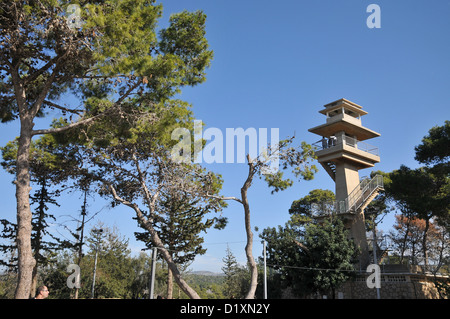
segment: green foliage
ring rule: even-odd
[[[170,18],[171,25],[168,28],[161,31],[161,51],[168,55],[172,55],[177,58],[175,61],[175,72],[179,73],[182,84],[187,84],[194,85],[203,82],[205,78],[204,68],[209,67],[213,55],[212,51],[208,51],[208,44],[205,38],[205,33],[204,26],[206,21],[206,17],[200,10],[193,13],[186,11],[177,14],[173,14]]]
[[[240,269],[235,257],[229,247],[227,246],[226,254],[222,261],[223,261],[224,265],[222,268],[222,270],[225,275],[225,277],[223,293],[226,298],[235,298],[240,295],[241,290],[239,277],[238,276]]]
[[[14,97],[13,81],[19,80],[11,77],[12,67],[17,67],[22,80],[28,84],[26,98],[29,105],[40,103],[39,107],[53,109],[52,101],[69,89],[80,96],[88,99],[84,101],[88,110],[92,111],[108,101],[113,93],[124,93],[133,79],[140,78],[145,96],[153,101],[160,101],[174,95],[182,86],[199,84],[205,80],[204,70],[209,66],[213,53],[209,50],[204,28],[207,17],[200,11],[192,13],[185,11],[172,15],[168,29],[157,30],[157,23],[162,15],[162,5],[150,0],[68,1],[58,1],[24,2],[12,1],[3,1],[0,22],[3,31],[0,40],[2,53],[0,60],[5,66],[0,73],[0,88],[1,92],[0,117],[4,123],[18,117],[19,108]],[[79,5],[80,23],[78,27],[69,21],[68,5]],[[15,31],[15,25],[21,25],[20,32]],[[65,110],[76,110],[74,106]],[[44,103],[42,93],[46,94]],[[45,114],[39,109],[40,115]]]
[[[17,282],[17,277],[16,273],[12,272],[3,272],[5,273],[0,273],[0,299],[10,299],[14,298],[14,293]]]
[[[30,172],[30,177],[32,182],[38,183],[44,178],[48,180],[53,184],[62,183],[72,176],[76,175],[76,171],[80,163],[75,148],[67,147],[61,147],[53,135],[45,135],[31,142],[29,158]],[[3,161],[0,163],[5,170],[12,174],[16,174],[16,163],[18,144],[18,138],[7,143],[4,147],[0,147],[2,154]]]
[[[444,231],[448,232],[450,228],[450,168],[448,160],[450,155],[449,150],[450,122],[445,120],[445,125],[440,127],[436,126],[429,130],[429,134],[422,139],[422,143],[415,147],[416,154],[415,159],[427,166],[412,169],[403,165],[398,169],[384,175],[385,187],[385,195],[387,199],[393,202],[400,210],[403,216],[412,220],[416,219],[424,221],[424,228],[422,232],[422,241],[421,243],[425,266],[428,264],[428,241],[430,240],[429,231],[432,225],[432,221],[436,221],[439,225],[444,227]],[[402,246],[406,245],[405,236]],[[443,257],[441,253],[439,260]],[[443,233],[443,238],[447,235]]]
[[[311,221],[312,217],[313,205],[326,205],[326,203],[330,203],[335,200],[335,196],[332,191],[328,190],[315,189],[315,190],[310,191],[308,195],[298,200],[295,200],[291,205],[289,212],[291,215],[291,221],[295,224],[300,225]]]
[[[89,249],[80,262],[81,274],[81,287],[79,291],[79,299],[91,299],[91,293],[96,245],[96,241],[100,241],[97,266],[95,290],[95,298],[102,299],[106,298],[133,299],[148,298],[148,287],[151,274],[151,257],[147,254],[142,252],[136,256],[131,255],[127,240],[120,235],[116,229],[112,230],[102,225],[97,225],[103,229],[103,233],[101,234],[91,232],[87,241],[90,243]],[[39,285],[44,284],[50,288],[50,299],[67,299],[73,297],[74,290],[67,287],[67,267],[76,258],[74,254],[68,251],[58,253],[57,260],[40,269]],[[215,299],[224,298],[223,292],[224,276],[209,276],[186,273],[182,276],[203,299]],[[166,297],[167,281],[167,265],[158,257],[156,266],[155,285],[155,294]],[[189,298],[180,289],[175,289],[173,298]],[[4,285],[0,283],[0,291],[4,289],[6,295],[8,288],[6,280]],[[6,279],[7,273],[2,278]]]
[[[162,191],[157,206],[158,215],[154,220],[154,227],[158,232],[160,238],[167,248],[175,263],[180,265],[188,263],[194,259],[197,255],[202,255],[207,251],[203,247],[204,239],[201,235],[202,232],[206,233],[213,225],[221,222],[227,224],[220,218],[207,218],[207,215],[213,207],[207,204],[209,201],[180,190],[177,192],[166,192]],[[154,247],[149,232],[135,232],[136,239],[144,242],[149,248]],[[225,227],[222,223],[219,227]]]
[[[311,224],[307,226],[304,238],[304,244],[308,249],[309,253],[304,266],[312,268],[305,271],[304,275],[306,280],[302,284],[311,292],[317,291],[324,292],[331,290],[334,296],[334,290],[346,281],[354,270],[352,262],[355,255],[355,248],[352,241],[349,239],[343,223],[340,219],[336,219],[332,222],[327,220],[321,225],[315,224]]]
[[[416,151],[415,159],[419,162],[428,165],[440,163],[445,163],[449,161],[450,157],[450,121],[446,120],[444,126],[436,126],[430,129],[428,134],[422,139],[422,143],[415,147],[415,153]]]
[[[285,228],[280,225],[264,229],[260,236],[264,240],[267,242],[266,255],[267,253],[267,264],[269,264],[271,268],[276,270],[276,274],[279,278],[277,284],[280,290],[286,289],[290,286],[298,294],[302,293],[299,283],[303,278],[301,272],[291,267],[297,267],[302,265],[302,259],[305,252],[295,244],[294,240],[298,239],[301,235],[297,227],[295,230],[289,223],[286,223]]]
[[[80,298],[90,298],[92,285],[93,273],[97,243],[99,241],[98,249],[96,279],[95,286],[95,298],[131,298],[132,292],[129,286],[137,274],[130,271],[133,267],[131,253],[128,247],[128,239],[121,237],[117,230],[112,230],[107,227],[101,227],[104,232],[100,235],[92,232],[87,240],[90,244],[90,249],[81,261],[82,286],[79,293]]]
[[[69,299],[71,296],[71,290],[67,286],[67,279],[68,275],[67,271],[67,267],[70,263],[70,256],[66,250],[57,255],[57,258],[51,263],[44,267],[39,270],[38,285],[36,286],[44,285],[48,287],[49,291],[49,299]],[[83,270],[82,275],[83,277]]]
[[[271,228],[265,229],[260,236],[268,243],[267,250],[268,262],[280,275],[280,285],[282,289],[290,288],[297,296],[307,296],[318,292],[323,293],[331,292],[333,296],[336,289],[352,276],[354,271],[353,264],[355,253],[355,248],[353,242],[347,238],[347,233],[340,219],[335,218],[333,221],[327,220],[320,224],[308,223],[302,231],[288,223],[285,227]]]
[[[446,120],[444,126],[436,126],[430,129],[427,135],[422,139],[422,143],[415,147],[415,159],[421,163],[426,165],[425,171],[432,180],[432,192],[431,196],[433,214],[437,218],[439,223],[446,228],[448,233],[450,230],[450,148],[450,121]]]
[[[284,172],[289,168],[291,169],[291,173],[297,178],[305,180],[312,180],[318,171],[317,167],[313,164],[311,164],[311,160],[316,159],[312,146],[303,141],[299,147],[293,146],[294,137],[279,141],[279,145],[274,145],[270,147],[267,153],[257,159],[257,164],[255,165],[256,173],[264,176],[264,179],[269,187],[272,188],[272,193],[285,190],[293,185],[293,181],[289,178],[284,178]],[[274,156],[278,156],[280,162],[281,170],[277,170],[276,172],[265,173],[264,170],[268,168],[268,161],[273,160]]]
[[[56,221],[56,217],[51,213],[51,206],[59,206],[57,199],[61,193],[60,189],[56,189],[52,186],[65,182],[73,173],[73,168],[77,168],[77,163],[69,149],[62,150],[55,142],[52,136],[44,136],[39,139],[32,142],[30,153],[30,172],[31,182],[35,184],[35,192],[30,195],[30,203],[33,209],[31,242],[34,256],[39,267],[43,267],[51,261],[55,254],[55,251],[74,246],[68,241],[57,237],[49,231],[49,221],[52,222]],[[15,174],[18,142],[17,139],[7,143],[7,145],[1,148],[3,160],[0,164],[10,173]],[[2,220],[3,228],[1,237],[10,239],[15,242],[17,224],[7,220]],[[14,244],[10,245],[2,245],[0,248],[3,252],[16,250],[17,246]],[[13,267],[17,267],[17,257],[7,263],[3,260],[0,263],[7,264]]]
[[[444,177],[444,184],[442,178],[432,173],[430,169],[424,167],[416,169],[411,169],[405,166],[401,166],[401,168],[390,173],[390,178],[391,182],[386,187],[386,194],[395,200],[406,211],[413,212],[418,218],[427,219],[434,217],[438,218],[443,223],[449,219],[450,209],[450,197],[448,191],[448,187],[449,177]]]
[[[102,73],[111,75],[135,73],[137,75],[149,75],[148,70],[154,63],[152,56],[150,54],[157,44],[157,39],[155,30],[158,18],[160,18],[162,13],[162,5],[154,5],[154,1],[144,0],[112,0],[105,3],[94,1],[89,2],[83,6],[82,17],[83,22],[82,30],[101,34],[93,44],[93,58],[100,67]]]
[[[194,274],[188,274],[186,280],[189,284],[199,295],[203,299],[221,299],[228,298],[223,294],[224,276],[214,276]],[[187,296],[180,295],[184,300]]]

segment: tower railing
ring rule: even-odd
[[[384,187],[384,183],[383,176],[377,175],[370,180],[367,178],[363,179],[357,187],[350,193],[346,199],[346,210],[352,212],[356,212],[376,190]]]
[[[373,146],[365,142],[359,141],[356,139],[348,136],[344,136],[344,140],[345,144],[356,148],[363,151],[367,152],[374,155],[379,156],[379,151],[378,147]]]
[[[313,217],[320,217],[328,215],[335,213],[336,214],[356,213],[366,202],[374,193],[376,191],[378,191],[384,187],[384,183],[383,176],[377,175],[371,179],[367,178],[363,179],[358,185],[348,196],[345,200],[335,201],[325,201],[317,203],[311,205],[311,212]]]
[[[312,144],[316,150],[330,149],[338,146],[345,145],[353,147],[362,151],[367,152],[374,155],[379,156],[379,151],[378,147],[376,147],[365,142],[359,141],[352,137],[347,136],[343,136],[343,138],[339,137],[334,139],[330,138],[324,140],[320,140]]]

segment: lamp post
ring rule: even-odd
[[[153,299],[154,295],[154,288],[156,269],[156,265],[157,251],[157,247],[153,247],[152,266],[151,279],[149,293],[149,299]]]
[[[373,248],[373,256],[374,260],[373,261],[375,265],[378,265],[377,250],[377,244],[376,229],[376,225],[375,221],[376,215],[373,215],[373,242],[372,240]],[[380,299],[380,288],[376,287],[377,299]]]
[[[155,299],[153,298],[154,292],[155,279],[156,271],[156,267],[157,251],[157,247],[154,247],[152,248],[153,252],[152,259],[151,272],[148,285],[148,290],[149,292],[148,299]],[[140,250],[143,251],[149,248],[144,248]]]
[[[94,297],[95,286],[96,274],[97,262],[99,246],[101,239],[100,235],[103,231],[103,229],[95,229],[91,231],[97,234],[96,239],[97,239],[96,244],[96,249],[94,266],[93,279],[91,294],[91,299],[95,298]]]
[[[264,266],[264,299],[267,299],[267,275],[266,258],[266,242],[264,239],[263,244],[263,248]]]

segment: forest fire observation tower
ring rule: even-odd
[[[371,179],[367,178],[360,180],[359,170],[372,167],[380,161],[378,148],[370,145],[363,141],[380,136],[380,134],[363,126],[360,118],[368,113],[358,105],[343,98],[326,105],[318,112],[326,116],[326,123],[309,129],[310,132],[320,135],[322,139],[314,144],[318,161],[335,182],[335,191],[336,201],[329,203],[322,203],[315,211],[315,218],[322,218],[330,213],[338,214],[344,217],[346,227],[349,229],[349,234],[361,251],[360,264],[365,267],[368,263],[369,255],[365,229],[364,214],[364,209],[376,196],[383,187],[383,177],[378,175]]]

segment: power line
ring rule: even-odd
[[[207,243],[203,243],[201,244],[205,246],[214,245],[229,244],[242,243],[246,243],[246,241],[235,241],[233,242],[225,242]],[[141,251],[153,249],[153,248],[164,249],[168,251],[177,252],[185,252],[182,250],[170,249],[166,247],[162,247],[152,246],[150,247],[142,248]]]
[[[203,243],[206,245],[215,245],[228,244],[241,243],[245,243],[248,241],[235,241],[231,242],[224,242],[208,243]]]

